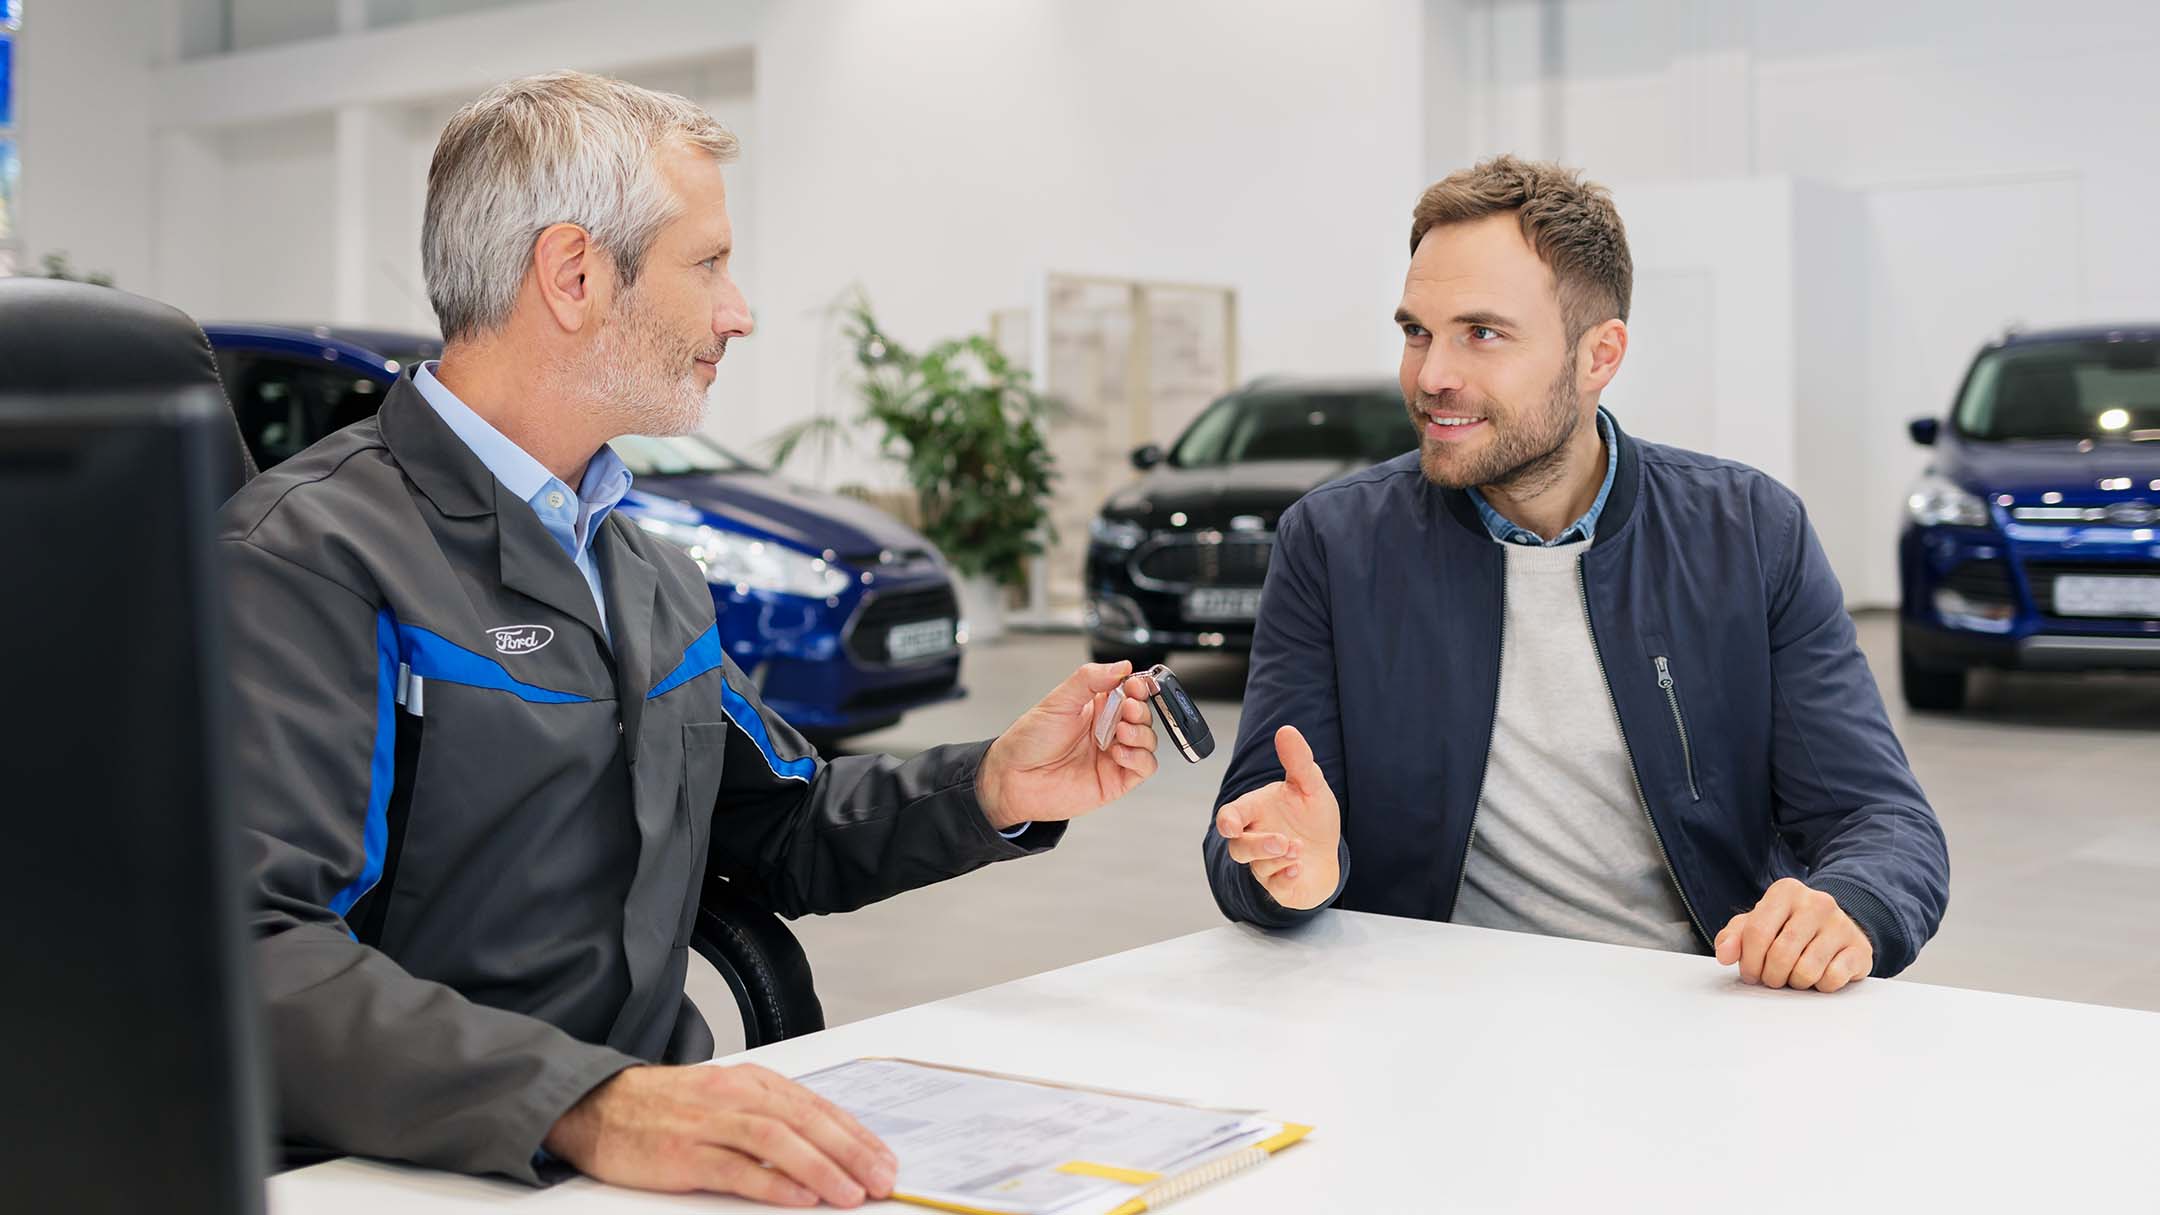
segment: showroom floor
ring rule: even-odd
[[[1952,856],[1952,899],[1944,927],[1905,977],[1945,985],[2160,1010],[2160,676],[1982,676],[1971,709],[1959,716],[1909,715],[1895,696],[1895,620],[1872,612],[1861,618],[1861,638],[1889,695],[1892,718],[1946,829]],[[1075,825],[1063,845],[1044,857],[1001,865],[854,913],[797,921],[830,1023],[839,1024],[1221,924],[1200,869],[1200,840],[1237,724],[1244,665],[1233,658],[1189,657],[1174,664],[1202,703],[1222,749],[1198,767],[1174,761],[1129,798]],[[990,736],[1085,658],[1076,635],[1016,635],[972,650],[965,673],[971,696],[855,742],[856,749],[906,753],[934,743]],[[691,994],[707,1007],[726,996],[715,974],[693,970]]]

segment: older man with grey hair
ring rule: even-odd
[[[428,290],[446,337],[442,360],[409,369],[377,413],[261,476],[223,508],[220,533],[233,618],[238,781],[283,1135],[290,1142],[540,1182],[578,1170],[625,1186],[733,1192],[779,1204],[854,1203],[889,1194],[897,1162],[866,1129],[806,1090],[755,1066],[703,1067],[714,1041],[682,989],[702,878],[713,870],[786,915],[839,911],[1054,844],[1066,821],[1125,794],[1153,772],[1155,737],[1142,700],[1128,701],[1106,751],[1089,728],[1113,689],[1150,690],[1126,665],[1082,667],[993,742],[933,748],[911,759],[817,756],[722,652],[707,582],[690,557],[614,514],[631,477],[606,444],[615,436],[693,431],[728,343],[751,333],[751,313],[728,271],[732,243],[721,165],[735,154],[734,137],[686,100],[567,71],[510,82],[466,106],[445,129],[430,167],[423,248]]]

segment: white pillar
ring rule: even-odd
[[[154,136],[152,281],[146,292],[199,318],[216,317],[226,312],[216,226],[223,203],[223,154],[216,136],[187,130],[165,130]]]
[[[409,184],[402,179],[411,171],[407,142],[392,112],[380,106],[348,105],[336,110],[331,237],[334,243],[333,320],[343,324],[396,324],[404,318],[403,301],[394,291],[390,278],[403,263],[401,243],[418,239],[398,202]]]

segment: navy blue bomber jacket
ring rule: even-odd
[[[1578,571],[1588,617],[1645,806],[1704,946],[1730,917],[1750,909],[1775,880],[1790,875],[1832,895],[1872,940],[1876,976],[1901,972],[1938,928],[1948,897],[1946,840],[1892,731],[1835,578],[1796,495],[1763,473],[1735,463],[1634,439],[1615,427],[1620,450],[1614,485]],[[1343,810],[1343,881],[1333,907],[1447,921],[1463,874],[1496,708],[1503,634],[1504,550],[1492,541],[1469,495],[1429,483],[1414,452],[1315,489],[1283,515],[1262,598],[1241,729],[1216,806],[1283,777],[1271,737],[1285,723],[1303,732]],[[1210,882],[1221,909],[1234,919],[1285,927],[1317,913],[1281,908],[1228,853],[1210,825],[1204,846]],[[1657,661],[1664,658],[1672,687],[1661,686]]]

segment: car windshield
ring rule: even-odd
[[[1176,466],[1189,468],[1212,467],[1245,462],[1285,460],[1354,461],[1369,464],[1385,461],[1416,447],[1416,437],[1399,396],[1392,390],[1324,392],[1284,391],[1241,394],[1222,398],[1209,407],[1179,438],[1169,460]]]
[[[635,476],[668,476],[707,473],[727,473],[759,470],[757,466],[734,455],[701,435],[667,436],[628,436],[620,436],[609,444]]]
[[[2094,340],[2015,345],[1983,355],[1970,376],[1954,416],[1959,433],[1979,441],[2061,439],[2160,441],[2160,342]]]

